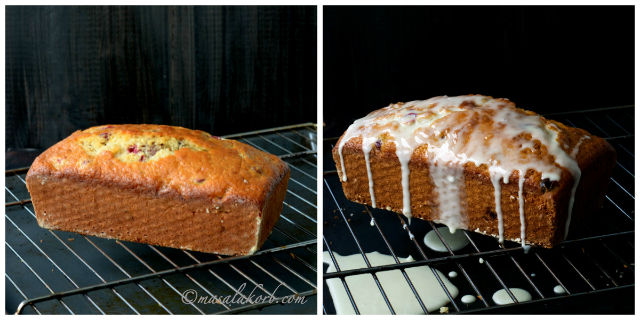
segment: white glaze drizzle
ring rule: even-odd
[[[403,207],[402,212],[408,219],[409,224],[410,224],[412,216],[410,202],[409,179],[409,173],[410,175],[409,166],[409,159],[406,159],[405,155],[398,154],[398,152],[396,152],[400,160],[401,166],[401,181],[403,193]]]
[[[492,172],[491,167],[490,169],[491,181],[493,185],[494,189],[494,193],[495,209],[497,217],[498,222],[499,240],[500,244],[504,242],[503,229],[504,229],[503,224],[503,218],[501,206],[501,186],[500,181],[502,177],[499,175]]]
[[[587,140],[591,139],[591,137],[587,135],[585,135],[580,138],[578,142],[574,147],[571,153],[571,157],[575,159],[579,151],[580,145],[585,141],[583,140]]]
[[[344,160],[342,151],[344,144],[346,141],[345,139],[342,140],[339,146],[339,156],[341,164],[341,165],[338,171],[342,174],[342,181],[347,181],[347,178],[346,169],[344,165]]]
[[[384,137],[395,144],[402,175],[403,204],[402,213],[411,219],[411,201],[409,189],[409,163],[416,147],[428,145],[426,154],[439,201],[439,221],[453,228],[466,228],[460,201],[464,187],[464,177],[461,172],[451,171],[451,168],[462,168],[465,163],[472,163],[478,166],[487,165],[494,188],[495,207],[498,220],[499,238],[503,242],[504,225],[501,204],[501,182],[508,184],[511,173],[515,171],[519,173],[519,198],[521,233],[521,242],[525,245],[524,204],[521,181],[529,168],[541,172],[543,179],[558,181],[564,167],[575,178],[569,203],[565,235],[568,231],[575,194],[580,177],[580,170],[575,159],[581,140],[570,154],[563,149],[557,139],[560,130],[554,123],[545,123],[540,116],[514,108],[514,104],[504,99],[495,99],[479,95],[453,97],[437,97],[426,100],[394,104],[375,111],[356,121],[348,128],[338,145],[340,159],[342,180],[348,181],[342,150],[346,142],[356,137],[362,137],[362,149],[365,154],[372,203],[376,203],[368,154],[373,146]],[[544,146],[550,157],[539,158],[531,152],[540,145]]]
[[[574,160],[576,169],[575,167],[572,172],[574,179],[574,183],[572,187],[569,202],[569,206],[567,218],[565,225],[565,235],[564,233],[565,240],[568,235],[572,216],[572,210],[575,199],[575,194],[577,190],[581,176],[581,171],[577,164],[578,163]],[[571,158],[575,159],[579,151],[580,146],[584,141],[591,138],[588,136],[583,136],[574,147],[571,153]]]
[[[459,187],[464,181],[463,168],[460,166],[451,166],[441,162],[434,161],[430,166],[430,175],[437,191],[437,195],[439,203],[439,217],[435,221],[443,224],[449,227],[450,233],[454,233],[456,229],[465,229],[466,223],[463,218],[461,202],[462,203],[462,193],[465,189]]]
[[[519,210],[521,230],[521,244],[523,248],[526,246],[525,237],[526,239],[526,225],[525,221],[526,221],[524,213],[524,198],[523,194],[524,178],[525,173],[520,170],[518,181],[518,194]]]
[[[376,209],[376,204],[374,190],[374,186],[370,165],[370,148],[369,146],[366,150],[364,144],[363,146],[363,150],[365,158],[367,172],[369,189],[370,196],[371,202],[371,206]]]

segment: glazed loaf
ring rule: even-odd
[[[289,177],[289,167],[277,157],[242,143],[213,136],[205,132],[164,125],[105,125],[78,131],[50,148],[37,157],[28,172],[26,180],[39,225],[44,228],[64,230],[95,236],[226,255],[244,255],[253,253],[263,244],[280,215]]]
[[[569,127],[516,107],[510,100],[477,95],[454,97],[435,97],[427,100],[393,104],[375,111],[353,123],[343,135],[333,149],[333,155],[346,197],[352,201],[401,213],[407,216],[443,223],[451,229],[464,229],[494,236],[501,242],[505,239],[523,243],[551,247],[566,238],[570,225],[579,225],[585,214],[599,207],[616,158],[614,149],[603,139],[592,135],[581,129]]]

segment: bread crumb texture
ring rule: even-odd
[[[88,155],[95,156],[103,152],[110,152],[117,159],[124,162],[145,161],[153,161],[174,154],[178,149],[185,148],[197,151],[205,151],[206,149],[188,140],[165,136],[156,136],[153,131],[149,131],[139,135],[135,135],[124,133],[91,135],[78,141]]]
[[[184,198],[202,197],[215,198],[222,201],[227,195],[247,199],[266,199],[266,193],[271,191],[273,183],[283,177],[289,169],[285,163],[277,157],[240,142],[217,137],[202,131],[163,125],[104,125],[76,132],[47,150],[33,163],[31,170],[42,177],[54,175],[72,178],[93,179],[98,182],[116,184],[124,187],[150,189],[158,193],[174,193]]]

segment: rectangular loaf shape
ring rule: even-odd
[[[592,135],[581,129],[572,128],[517,108],[507,100],[480,96],[435,97],[429,100],[395,104],[373,112],[366,117],[355,122],[340,139],[333,150],[333,155],[346,197],[352,201],[385,209],[399,213],[407,213],[406,203],[408,199],[411,217],[444,223],[454,229],[460,228],[522,243],[551,247],[563,240],[568,233],[567,222],[574,228],[578,228],[587,215],[600,206],[616,158],[614,149],[603,139]],[[542,133],[532,132],[550,145],[499,123],[504,120],[527,122],[521,127],[530,130],[532,124],[540,124]],[[566,163],[573,159],[580,173],[572,204],[574,173],[552,161],[563,152],[567,154]],[[408,189],[403,187],[403,171],[407,174]],[[508,154],[512,154],[517,160],[510,165]],[[517,168],[525,172],[521,182],[519,171],[512,168]],[[505,139],[495,145],[490,139]],[[403,169],[401,157],[404,157],[407,171]],[[553,141],[558,142],[558,149],[553,149]],[[397,149],[396,141],[405,144]],[[502,221],[502,233],[500,229],[499,216]]]
[[[289,177],[289,167],[277,157],[236,141],[215,137],[201,131],[158,125],[109,125],[78,131],[47,150],[33,162],[26,179],[39,225],[44,228],[70,231],[95,236],[226,255],[244,255],[253,253],[264,243],[280,215]]]

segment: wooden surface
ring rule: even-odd
[[[316,7],[30,7],[8,6],[6,12],[6,148],[46,148],[77,130],[104,123],[160,123],[204,130],[219,135],[316,120]]]

